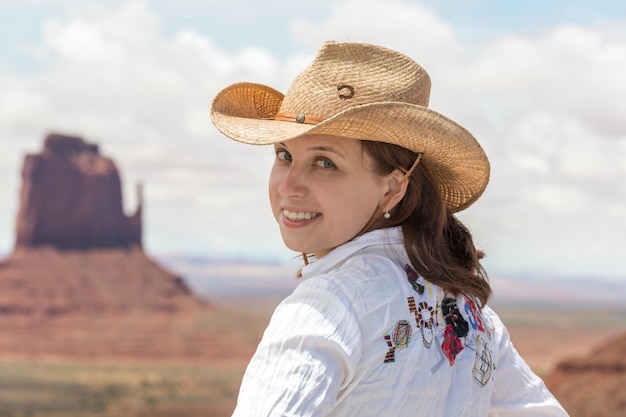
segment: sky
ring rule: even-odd
[[[626,3],[620,0],[594,1],[571,0],[508,2],[489,0],[414,1],[404,0],[318,0],[309,2],[234,0],[125,1],[121,0],[0,0],[0,254],[12,251],[20,183],[20,169],[25,154],[39,151],[48,132],[76,135],[100,145],[102,153],[115,160],[122,176],[125,206],[128,214],[136,207],[135,184],[145,184],[144,246],[149,254],[287,261],[296,255],[284,247],[268,206],[267,177],[274,157],[272,148],[242,145],[222,137],[210,123],[209,112],[213,96],[229,84],[241,81],[259,82],[285,92],[293,79],[311,60],[324,40],[370,42],[406,53],[427,70],[432,80],[430,107],[464,126],[478,139],[491,160],[491,181],[482,199],[458,215],[472,231],[477,245],[487,253],[485,265],[489,273],[507,276],[596,277],[626,280],[626,15]]]

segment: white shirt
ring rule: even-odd
[[[344,244],[302,269],[303,281],[276,309],[244,376],[234,417],[267,416],[395,416],[459,417],[464,416],[568,416],[540,379],[532,372],[513,347],[506,329],[496,314],[486,306],[481,312],[463,296],[453,297],[440,288],[415,275],[410,267],[399,228],[372,231]]]

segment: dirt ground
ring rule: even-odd
[[[605,310],[590,308],[539,307],[535,306],[526,308],[514,307],[495,307],[498,313],[507,327],[516,348],[535,373],[543,377],[549,373],[560,361],[586,356],[595,348],[617,335],[626,331],[626,305],[623,309],[609,308]]]
[[[0,317],[0,415],[59,416],[65,415],[90,416],[124,415],[142,417],[190,416],[201,415],[215,417],[229,416],[234,408],[239,381],[278,300],[272,299],[223,300],[213,308],[193,313],[175,314],[135,314],[111,316],[41,318],[35,320],[22,317]],[[626,330],[626,310],[609,309],[605,311],[576,309],[501,306],[495,308],[509,329],[513,343],[535,372],[544,377],[562,360],[585,355],[608,338]],[[65,402],[59,403],[59,392],[64,393]],[[17,380],[24,389],[16,390]]]

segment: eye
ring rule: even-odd
[[[276,150],[276,155],[277,159],[283,160],[286,161],[291,161],[292,159],[292,157],[290,153],[284,149],[281,148]]]
[[[327,159],[320,159],[316,160],[315,164],[321,168],[328,169],[332,169],[336,168],[336,165],[334,163]]]

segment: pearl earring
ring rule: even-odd
[[[389,211],[385,211],[384,216],[383,214],[384,219],[388,219],[392,216],[391,215]]]

